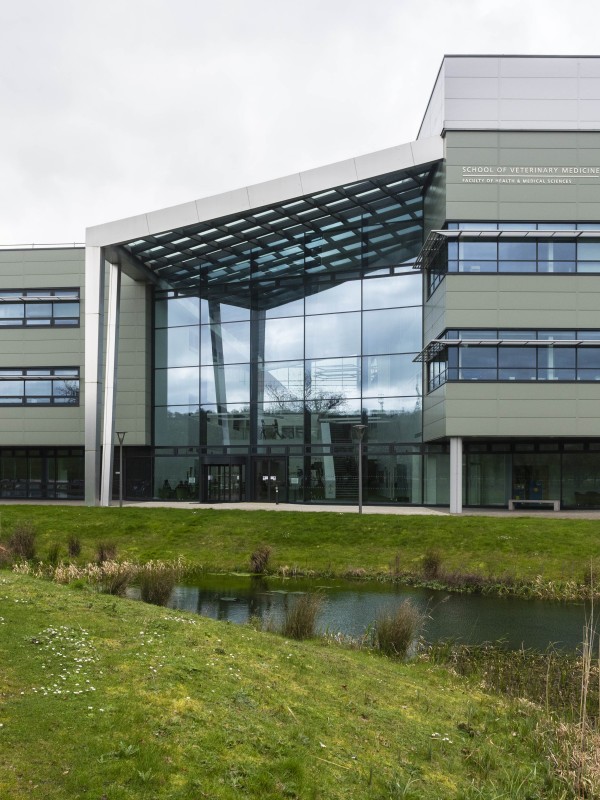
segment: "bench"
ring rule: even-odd
[[[539,506],[552,504],[554,511],[560,511],[560,500],[544,499],[509,499],[508,504],[508,511],[515,511],[515,504]]]

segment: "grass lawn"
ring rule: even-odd
[[[95,508],[44,505],[40,506],[5,505],[0,508],[0,540],[7,539],[15,525],[29,520],[37,531],[37,556],[44,559],[52,545],[59,544],[63,558],[67,556],[67,541],[72,534],[82,540],[82,560],[93,560],[98,542],[115,542],[119,557],[138,560],[183,558],[206,571],[247,571],[250,554],[261,543],[272,547],[270,570],[286,566],[323,574],[343,575],[352,570],[364,570],[368,576],[388,576],[397,570],[420,575],[423,555],[433,549],[440,554],[442,569],[502,578],[508,574],[518,580],[534,581],[539,575],[544,582],[574,581],[581,584],[591,561],[600,560],[600,522],[592,520],[504,517],[377,516],[330,512],[304,513],[232,510],[149,508]]]
[[[369,652],[344,649],[321,640],[301,642],[203,618],[5,572],[0,575],[0,797],[4,800],[37,797],[49,800],[86,798],[129,799],[239,798],[406,799],[571,798],[568,787],[556,779],[547,756],[548,739],[539,730],[549,724],[532,704],[515,704],[445,670],[423,662],[403,664]],[[87,542],[111,533],[124,549],[130,536],[135,556],[161,555],[161,531],[174,551],[187,542],[187,554],[202,552],[210,519],[233,526],[243,515],[197,513],[192,519],[183,512],[98,512],[51,509],[44,529],[51,542],[77,521]],[[251,539],[288,542],[269,533],[281,524],[291,539],[302,531],[261,513]],[[237,532],[238,549],[224,546],[224,555],[236,563],[247,549]],[[299,515],[308,530],[317,516],[335,521],[336,515]],[[147,532],[152,542],[133,546]],[[287,553],[300,553],[297,542]]]

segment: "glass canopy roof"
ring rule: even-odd
[[[424,193],[439,162],[435,161],[237,214],[193,224],[126,243],[122,247],[172,290],[208,293],[218,298],[220,294],[239,305],[248,306],[252,302],[265,310],[312,291],[309,284],[325,281],[341,281],[379,269],[400,266],[415,259],[423,244],[423,213]]]

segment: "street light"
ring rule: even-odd
[[[358,490],[359,514],[362,514],[362,501],[363,497],[362,474],[362,442],[365,430],[366,430],[367,426],[363,424],[357,424],[352,426],[355,433],[355,437],[358,441]]]
[[[119,444],[119,507],[122,507],[123,503],[123,444],[127,431],[117,431],[116,434],[118,438]]]

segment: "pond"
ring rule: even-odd
[[[360,636],[371,626],[381,611],[396,606],[408,598],[427,615],[424,636],[427,641],[450,639],[469,644],[504,641],[508,647],[544,649],[550,645],[574,651],[581,644],[585,619],[585,605],[450,593],[402,586],[390,583],[358,582],[322,579],[302,580],[216,575],[202,576],[199,585],[176,586],[169,603],[170,607],[198,613],[215,619],[243,624],[253,617],[272,620],[275,625],[279,624],[295,595],[309,591],[321,591],[326,599],[318,621],[318,631]]]

